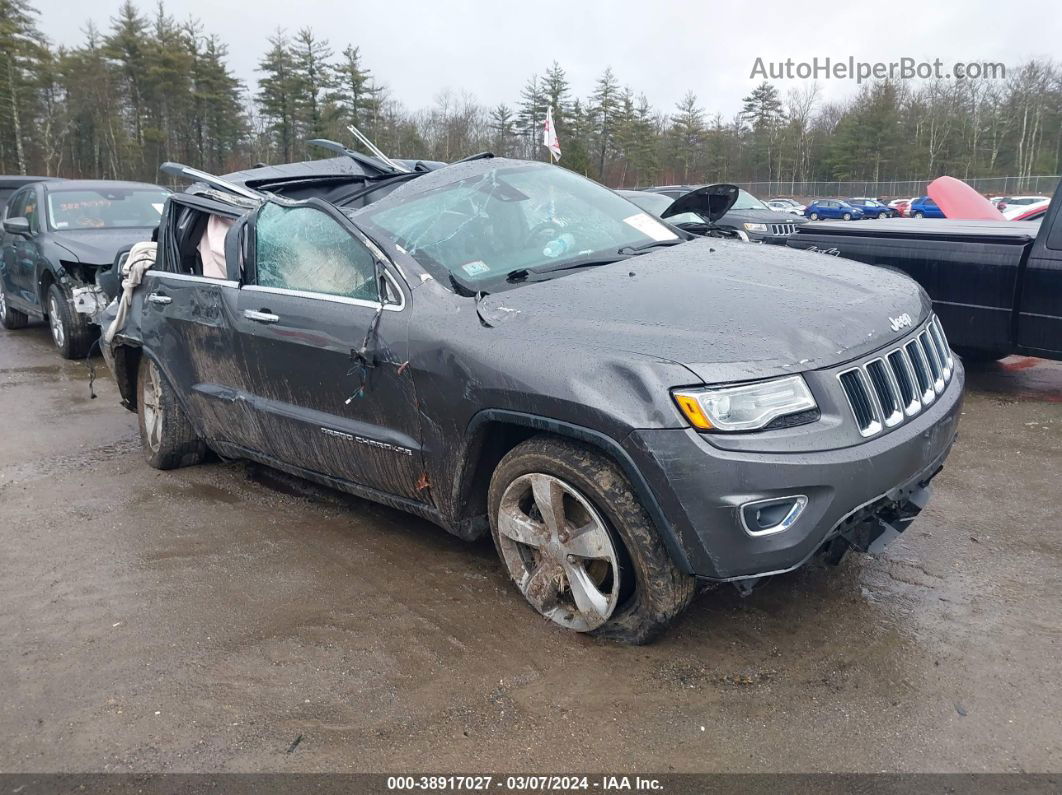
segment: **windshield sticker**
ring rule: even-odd
[[[462,266],[462,270],[468,275],[473,276],[489,272],[490,268],[486,263],[480,260],[467,263]]]
[[[625,218],[624,222],[655,241],[676,240],[678,236],[669,230],[668,228],[645,213],[641,213]]]
[[[93,200],[73,201],[60,201],[57,208],[61,211],[74,211],[80,209],[85,209],[105,207],[109,207],[113,204],[110,200],[102,199],[91,199]]]

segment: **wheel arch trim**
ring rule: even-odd
[[[655,494],[629,454],[614,438],[596,430],[564,421],[538,415],[502,409],[483,409],[473,416],[468,424],[465,437],[470,445],[483,425],[492,422],[497,422],[523,426],[535,430],[581,441],[601,451],[617,464],[627,478],[658,532],[674,564],[685,574],[695,574],[676,530],[666,517]],[[477,462],[466,454],[457,486],[463,492],[468,485],[465,481],[473,477]]]
[[[161,360],[152,349],[145,345],[133,345],[125,344],[121,347],[135,348],[139,350],[139,356],[137,364],[137,374],[142,360],[146,358],[156,366],[171,390],[175,400],[194,430],[201,440],[205,440],[197,417],[194,413],[189,411],[186,396],[173,386],[174,381],[169,370],[163,364]],[[139,402],[139,379],[132,384],[134,398]],[[134,403],[133,410],[137,410]]]

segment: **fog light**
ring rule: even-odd
[[[744,504],[741,508],[741,518],[744,529],[751,536],[765,536],[785,531],[795,523],[806,506],[808,501],[805,495],[792,496],[755,501]]]

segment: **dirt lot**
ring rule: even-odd
[[[655,771],[1062,771],[1062,489],[1062,365],[1016,358],[972,372],[961,437],[925,514],[880,558],[850,556],[839,569],[815,568],[775,579],[744,600],[730,588],[701,595],[669,635],[651,647],[625,648],[565,633],[538,619],[505,580],[489,542],[469,545],[404,514],[328,492],[297,488],[233,462],[160,474],[142,463],[134,416],[122,409],[99,360],[98,400],[90,400],[86,366],[56,357],[42,325],[0,337],[0,771]]]

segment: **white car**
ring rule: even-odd
[[[916,196],[909,199],[895,199],[889,202],[887,206],[892,209],[897,210],[901,217],[906,217],[908,214],[908,209],[912,203],[921,197]]]
[[[799,203],[792,199],[774,199],[764,203],[772,210],[803,216],[805,205]]]
[[[1000,208],[1005,218],[1012,219],[1030,210],[1040,207],[1046,207],[1050,202],[1050,198],[1043,196],[1016,196],[1006,198],[1000,206]]]

